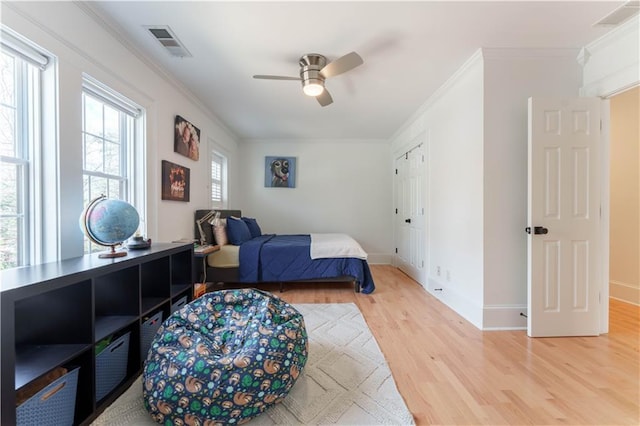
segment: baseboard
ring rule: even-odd
[[[482,307],[472,300],[457,292],[449,286],[448,286],[432,277],[428,277],[427,291],[472,324],[479,329],[482,329],[483,314]]]
[[[388,265],[392,264],[393,255],[389,254],[377,253],[368,253],[368,257],[367,262],[370,264],[381,264]]]
[[[636,286],[626,283],[610,280],[609,296],[615,299],[619,300],[636,305],[640,305],[640,289]]]
[[[520,313],[527,315],[527,305],[485,305],[483,311],[483,330],[487,331],[510,330],[520,330],[527,329],[527,318]]]

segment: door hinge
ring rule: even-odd
[[[395,172],[396,176],[398,174],[398,170],[396,167]]]
[[[405,153],[405,159],[408,160],[408,153],[409,152]]]
[[[395,252],[397,255],[398,251],[398,248],[395,248]]]
[[[398,214],[398,210],[396,207],[395,212],[395,214]]]

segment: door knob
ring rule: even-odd
[[[548,234],[548,229],[544,227],[540,226],[537,226],[533,228],[533,234],[538,235],[544,234]],[[526,227],[525,230],[528,233],[526,234],[531,234],[532,232],[530,231],[532,231],[531,227]]]
[[[409,218],[404,220],[406,221],[404,222],[408,223],[411,223],[411,219]]]

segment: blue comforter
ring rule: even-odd
[[[373,292],[375,287],[369,267],[365,260],[354,258],[344,258],[310,259],[310,248],[311,240],[310,235],[261,235],[241,244],[239,254],[239,280],[244,283],[297,281],[308,279],[317,279],[344,276],[351,276],[356,279],[362,292],[367,294]]]

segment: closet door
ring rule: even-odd
[[[421,284],[425,285],[424,273],[425,267],[425,215],[424,196],[425,166],[424,145],[420,144],[396,160],[396,212],[395,216],[396,238],[396,264],[401,270]]]

